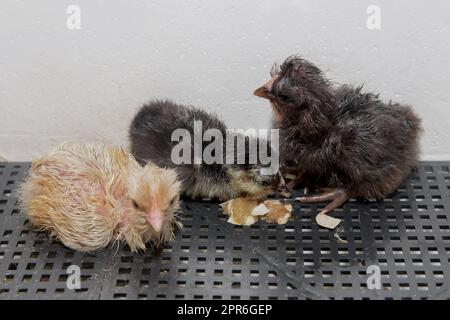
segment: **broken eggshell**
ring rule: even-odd
[[[317,224],[323,227],[330,229],[334,229],[340,224],[341,220],[341,219],[334,218],[322,212],[321,212],[316,216],[316,220]]]
[[[277,200],[268,200],[263,203],[269,208],[269,212],[268,214],[264,216],[264,220],[271,223],[283,224],[287,223],[291,215],[292,209],[292,205],[290,204],[284,204]]]
[[[227,222],[238,225],[243,225],[248,226],[253,224],[260,220],[264,220],[270,223],[283,224],[287,223],[291,215],[292,209],[292,205],[288,204],[286,205],[277,200],[267,200],[263,202],[258,202],[257,200],[244,198],[235,198],[219,205],[224,209],[225,214],[229,215],[229,218]]]

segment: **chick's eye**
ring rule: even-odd
[[[278,96],[278,97],[280,100],[285,102],[290,100],[290,97],[287,95],[283,93],[279,93]]]
[[[134,209],[139,210],[140,208],[138,204],[135,200],[132,200],[132,204],[134,208]]]

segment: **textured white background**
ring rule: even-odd
[[[231,128],[263,127],[269,126],[270,109],[267,102],[252,96],[252,90],[268,79],[269,66],[291,54],[298,53],[322,67],[333,81],[341,83],[365,84],[368,90],[381,92],[383,98],[389,98],[414,105],[423,118],[426,130],[423,142],[423,159],[450,159],[450,80],[450,2],[446,0],[427,1],[387,0],[364,1],[360,0],[302,0],[270,1],[266,0],[188,1],[77,0],[69,1],[56,0],[24,1],[2,0],[0,4],[0,155],[11,160],[28,160],[64,140],[99,140],[126,145],[126,129],[135,110],[148,99],[169,97],[179,102],[194,104],[219,114]],[[382,12],[382,29],[374,32],[366,28],[366,10],[369,4],[380,5]],[[71,4],[80,5],[82,13],[82,29],[73,31],[66,29],[66,7]]]

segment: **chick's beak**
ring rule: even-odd
[[[164,219],[164,213],[157,206],[153,206],[146,216],[147,220],[156,232],[160,232],[162,228],[162,226]]]
[[[273,100],[274,99],[274,95],[272,93],[272,87],[274,82],[277,78],[277,76],[271,79],[261,87],[255,90],[253,94],[256,96],[264,98],[269,100]]]

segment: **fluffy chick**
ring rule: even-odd
[[[419,140],[421,129],[421,121],[410,107],[390,102],[382,102],[375,94],[363,92],[361,87],[341,86],[336,88],[331,85],[318,67],[303,59],[295,56],[287,58],[280,68],[275,67],[271,72],[272,79],[253,93],[270,101],[274,112],[273,127],[280,129],[280,160],[281,166],[293,168],[297,171],[297,177],[289,184],[290,188],[300,183],[309,186],[316,185],[333,188],[324,194],[303,197],[298,200],[305,202],[333,201],[321,212],[326,214],[341,205],[351,197],[373,198],[380,199],[394,192],[416,164],[419,152]]]
[[[151,161],[162,167],[175,168],[182,183],[182,190],[188,196],[194,198],[217,198],[225,200],[240,196],[257,197],[263,197],[267,194],[272,177],[260,175],[260,166],[245,164],[223,164],[217,163],[207,164],[203,161],[199,164],[193,164],[194,146],[194,121],[201,121],[203,132],[209,129],[216,129],[222,132],[224,149],[226,145],[226,125],[216,117],[202,110],[193,107],[176,104],[170,101],[151,101],[143,106],[134,117],[129,129],[129,136],[132,153],[141,164]],[[171,141],[172,133],[177,129],[186,129],[191,135],[191,164],[174,164],[171,157],[172,150],[179,141]],[[202,153],[205,148],[210,142],[202,142]],[[239,152],[246,152],[246,160],[248,157],[248,149]],[[246,146],[251,138],[246,137]]]
[[[99,144],[66,143],[33,162],[29,173],[19,190],[19,198],[22,208],[28,215],[33,225],[48,232],[68,247],[80,251],[93,251],[107,246],[111,241],[118,240],[125,241],[133,251],[144,249],[147,242],[158,243],[171,240],[174,228],[178,223],[176,219],[179,202],[180,185],[174,170],[162,169],[151,163],[142,168],[130,154],[119,147]]]

